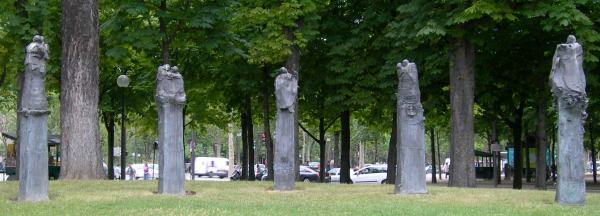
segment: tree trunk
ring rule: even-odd
[[[114,151],[115,131],[115,127],[114,114],[111,112],[104,112],[103,114],[105,127],[107,131],[108,137],[107,143],[108,143],[107,153],[108,157],[107,165],[108,171],[108,179],[112,180],[115,179],[114,176]]]
[[[436,174],[436,161],[435,154],[436,156],[435,149],[435,130],[432,126],[430,129],[430,140],[431,148],[432,170],[431,174],[432,178],[432,183],[437,183]]]
[[[525,178],[527,183],[529,183],[531,182],[530,163],[530,146],[529,142],[525,142],[524,144],[525,152]],[[525,132],[527,132],[526,128],[525,127]]]
[[[551,165],[552,179],[555,183],[556,181],[556,173],[557,169],[555,158],[555,151],[556,137],[556,133],[553,127],[552,131],[552,135],[551,140],[552,140],[551,147]]]
[[[215,135],[215,139],[213,145],[213,157],[221,157],[221,137],[219,132],[217,130],[217,133]]]
[[[167,1],[165,0],[161,0],[160,7],[160,11],[161,11],[163,15],[159,15],[159,30],[162,36],[161,43],[161,54],[162,64],[169,64],[169,51],[171,42],[171,38],[169,38],[167,30],[167,22],[164,17],[166,15],[164,15],[167,11]]]
[[[397,155],[397,145],[396,147],[397,140],[397,113],[395,108],[394,110],[390,138],[388,149],[387,164],[388,164],[387,175],[387,184],[395,184],[396,171]]]
[[[84,0],[76,1],[62,0],[62,40],[61,105],[61,166],[60,179],[100,179],[104,178],[102,163],[101,145],[99,141],[98,103],[99,67],[99,39],[98,4],[97,0]]]
[[[513,115],[515,119],[511,127],[513,132],[514,154],[514,159],[513,188],[516,189],[521,189],[522,187],[523,160],[522,152],[523,148],[522,143],[522,128],[523,106],[521,101],[521,105],[514,111]]]
[[[351,170],[350,161],[350,110],[346,110],[341,113],[341,162],[340,179],[340,183],[352,183],[350,176],[350,168]]]
[[[443,163],[441,159],[440,147],[439,134],[440,133],[437,133],[435,139],[436,137],[437,148],[438,166],[439,167],[441,168],[441,164]],[[438,175],[438,177],[441,181],[442,177],[442,171],[440,171]]]
[[[451,160],[449,186],[454,187],[475,187],[475,172],[473,164],[474,158],[474,140],[473,117],[474,90],[475,86],[474,73],[474,61],[475,53],[473,45],[461,38],[456,41],[452,46],[449,54],[450,64],[450,90],[451,112],[451,129],[450,156]]]
[[[263,99],[262,103],[263,113],[263,132],[265,136],[265,141],[267,152],[267,160],[266,164],[267,168],[268,176],[267,180],[273,180],[274,169],[273,164],[274,159],[273,142],[271,137],[270,128],[270,119],[269,102],[269,98],[271,95],[269,89],[269,85],[272,84],[269,74],[269,70],[267,66],[262,68],[263,76],[262,99]]]
[[[334,134],[334,140],[333,153],[334,167],[339,167],[341,166],[340,149],[340,131],[335,131]]]
[[[495,187],[499,184],[501,183],[501,161],[500,152],[496,151],[493,151],[493,160],[494,164],[493,167],[494,185]],[[499,145],[496,120],[495,119],[492,123],[491,139],[492,144]]]
[[[593,141],[592,144],[591,148],[592,160],[592,169],[593,183],[596,184],[597,184],[597,167],[596,160],[597,154],[596,149]],[[591,130],[590,133],[592,133]]]
[[[248,180],[253,182],[256,178],[255,173],[255,155],[254,146],[255,148],[254,141],[253,121],[252,108],[252,104],[251,97],[247,96],[246,99],[247,124],[247,128],[248,156],[248,165],[249,163],[248,170]]]
[[[536,188],[541,189],[546,189],[546,130],[545,126],[546,104],[545,95],[542,94],[538,99],[538,104],[537,110],[538,114],[537,118],[536,137],[537,150],[536,161]],[[544,83],[542,81],[542,86]],[[543,90],[539,92],[544,92]]]
[[[319,120],[319,149],[320,175],[320,182],[325,182],[326,166],[326,152],[325,125],[325,121],[324,117],[320,117]]]
[[[241,124],[242,140],[242,144],[241,165],[242,163],[241,170],[241,180],[248,180],[248,171],[249,167],[248,160],[248,137],[247,122],[248,117],[247,112],[244,104],[244,108],[242,109],[241,116]]]
[[[228,177],[231,177],[233,174],[235,161],[235,157],[234,138],[234,133],[233,135],[234,129],[233,124],[229,123],[228,126],[228,130],[229,128],[227,135],[228,133],[228,152],[229,168]]]

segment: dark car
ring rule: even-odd
[[[310,168],[306,166],[300,166],[299,173],[299,177],[300,181],[307,182],[318,182],[320,178],[319,173]]]
[[[300,181],[307,182],[319,182],[320,178],[320,177],[319,173],[311,169],[307,166],[300,166],[299,173],[299,177]],[[263,181],[267,179],[269,173],[265,172],[261,179]]]

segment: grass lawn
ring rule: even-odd
[[[186,190],[197,194],[183,197],[162,196],[154,194],[157,189],[157,181],[50,181],[50,201],[35,204],[29,203],[19,203],[15,201],[18,193],[18,182],[0,182],[0,215],[144,215],[360,215],[486,215],[600,215],[600,194],[587,193],[587,204],[583,206],[566,207],[554,204],[554,191],[498,189],[462,189],[428,185],[429,194],[418,196],[400,196],[392,194],[393,185],[353,185],[297,183],[299,190],[292,192],[275,192],[268,190],[271,182],[212,182],[206,181],[186,182]]]

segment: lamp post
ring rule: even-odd
[[[121,89],[121,171],[121,179],[124,180],[126,179],[126,159],[127,155],[126,148],[126,138],[125,115],[125,97],[124,99],[125,88],[128,87],[129,83],[129,78],[124,73],[117,78],[117,84]]]

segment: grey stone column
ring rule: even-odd
[[[182,76],[178,73],[177,67],[171,67],[167,64],[158,67],[156,101],[158,114],[159,154],[159,180],[158,193],[169,195],[185,195],[184,185],[185,181],[185,172],[183,142],[183,109],[186,100],[185,95]]]
[[[46,74],[45,65],[48,59],[48,45],[44,43],[44,37],[36,35],[26,49],[25,70],[22,92],[22,109],[17,112],[21,116],[19,136],[18,134],[20,164],[19,192],[18,201],[34,202],[48,200],[48,168],[47,129],[48,107],[47,98],[45,92],[44,82]]]
[[[294,139],[296,131],[295,128],[294,108],[296,103],[298,83],[297,76],[293,73],[288,72],[286,68],[282,67],[275,81],[275,91],[277,107],[274,153],[274,184],[273,189],[285,191],[290,190],[294,190],[295,184],[295,177],[294,166],[295,162],[294,151],[295,144]]]
[[[425,166],[424,121],[423,110],[420,100],[420,94],[417,69],[415,63],[412,63],[407,60],[403,60],[402,62],[397,64],[397,69],[399,82],[397,96],[398,139],[397,144],[397,164],[395,190],[395,194],[423,194],[427,193],[426,185]]]
[[[584,152],[583,139],[584,133],[583,122],[587,115],[585,111],[588,101],[585,90],[586,86],[585,76],[582,65],[583,59],[583,51],[581,45],[576,42],[575,36],[570,35],[565,43],[557,46],[553,60],[552,69],[550,77],[551,84],[555,105],[558,111],[558,128],[557,132],[558,148],[558,179],[555,199],[557,203],[565,205],[583,205],[585,202],[585,181]]]

